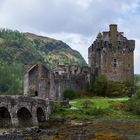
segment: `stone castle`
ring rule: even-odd
[[[30,95],[37,96],[44,99],[49,98],[47,99],[54,100],[63,100],[63,93],[65,89],[67,89],[86,90],[90,85],[94,78],[99,75],[106,75],[106,77],[110,80],[123,82],[132,78],[133,78],[134,74],[134,55],[135,41],[133,40],[128,40],[125,36],[124,38],[123,32],[118,32],[117,29],[117,25],[113,24],[110,25],[110,30],[106,32],[100,33],[98,34],[96,39],[93,43],[89,48],[88,50],[88,54],[89,66],[82,67],[78,66],[60,65],[58,65],[51,70],[50,70],[40,63],[40,62],[36,64],[32,65],[27,65],[26,68],[24,76],[24,95]]]
[[[42,63],[38,62],[37,64],[27,65],[25,66],[24,79],[24,96],[0,96],[0,127],[8,127],[12,125],[14,126],[27,127],[34,125],[36,126],[49,119],[49,115],[52,110],[53,102],[58,102],[62,105],[65,106],[69,105],[67,100],[65,100],[63,94],[66,89],[86,90],[94,81],[95,77],[102,74],[107,76],[108,80],[118,81],[122,82],[133,78],[134,74],[134,65],[133,61],[135,44],[135,40],[129,40],[125,37],[124,37],[122,32],[117,32],[117,25],[110,25],[110,30],[107,32],[99,33],[97,38],[89,48],[89,66],[79,67],[81,66],[76,66],[62,65],[58,64],[51,70],[44,66]]]
[[[129,40],[125,37],[123,32],[118,32],[116,24],[111,24],[110,26],[110,30],[105,32],[100,33],[98,34],[96,39],[90,47],[89,46],[88,53],[88,57],[89,65],[91,68],[91,73],[95,75],[102,75],[100,74],[106,75],[109,80],[118,81],[123,82],[133,78],[134,74],[134,57],[135,41],[133,40]]]

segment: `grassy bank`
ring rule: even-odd
[[[90,98],[83,98],[72,100],[70,102],[71,107],[69,108],[65,108],[61,107],[57,104],[55,105],[54,110],[50,117],[53,118],[62,118],[74,120],[85,120],[102,119],[116,119],[127,120],[134,119],[136,120],[140,118],[140,116],[132,114],[132,113],[127,111],[126,106],[126,104],[129,98],[115,98],[94,97]]]

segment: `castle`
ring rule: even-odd
[[[24,75],[24,95],[30,95],[37,96],[44,99],[57,100],[63,100],[63,92],[67,89],[86,90],[90,85],[94,78],[99,75],[106,75],[106,77],[110,80],[123,82],[132,78],[133,78],[134,74],[134,55],[135,41],[133,40],[128,40],[125,36],[124,38],[123,32],[118,32],[117,29],[117,25],[113,24],[110,25],[110,30],[106,32],[100,33],[98,34],[96,39],[90,47],[89,46],[88,52],[88,56],[89,66],[82,67],[78,66],[60,65],[58,65],[51,70],[50,70],[40,63],[40,62],[36,64],[32,65],[27,65],[26,68]]]
[[[88,53],[88,57],[89,65],[91,68],[91,73],[94,75],[106,75],[106,77],[110,80],[123,82],[132,79],[134,76],[134,57],[135,41],[133,40],[129,40],[125,37],[123,32],[118,32],[117,29],[117,25],[115,24],[111,24],[110,26],[110,30],[106,32],[103,32],[98,34],[96,39],[90,47],[89,46]]]
[[[27,65],[26,68],[24,75],[24,95],[35,96],[45,99],[49,98],[51,100],[63,100],[63,93],[65,89],[86,90],[89,86],[90,84],[90,68],[87,66],[82,67],[78,66],[61,65],[57,65],[57,67],[51,70],[50,70],[43,65],[41,64],[43,63],[38,62],[37,64],[31,65]]]

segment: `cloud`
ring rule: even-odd
[[[109,23],[113,21],[114,22],[118,21],[119,17],[120,16],[122,11],[127,12],[125,11],[129,10],[129,5],[133,4],[135,0],[133,2],[129,0],[124,0],[122,3],[122,0],[116,0],[118,1],[110,0],[106,1],[106,0],[55,0],[26,0],[22,1],[16,0],[5,0],[5,3],[3,3],[3,7],[0,11],[0,13],[1,25],[6,26],[4,25],[11,27],[20,28],[31,29],[36,31],[53,32],[58,33],[63,32],[80,33],[78,34],[90,35],[94,32],[99,28],[104,27]]]
[[[140,7],[139,0],[97,0],[0,0],[0,27],[3,27],[15,29],[26,32],[26,31],[35,33],[40,34],[44,34],[48,36],[55,37],[56,39],[60,39],[69,44],[73,48],[81,52],[84,57],[87,61],[87,56],[88,48],[92,42],[95,38],[98,32],[101,31],[108,30],[108,25],[111,23],[117,23],[120,31],[124,31],[126,36],[130,39],[135,39],[140,40],[140,34],[139,36],[140,30],[139,26],[140,24]],[[135,60],[136,72],[140,74],[140,71],[137,64],[137,60],[140,59],[139,52],[139,43],[136,43],[136,53]]]

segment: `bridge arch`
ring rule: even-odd
[[[11,118],[10,113],[6,107],[0,107],[0,127],[9,127],[12,123],[11,122]]]
[[[46,119],[45,113],[43,109],[40,107],[38,107],[37,110],[37,119],[39,123],[44,122]]]
[[[17,112],[18,122],[19,126],[24,127],[32,126],[33,123],[32,116],[31,112],[26,108],[25,107],[21,107]]]

